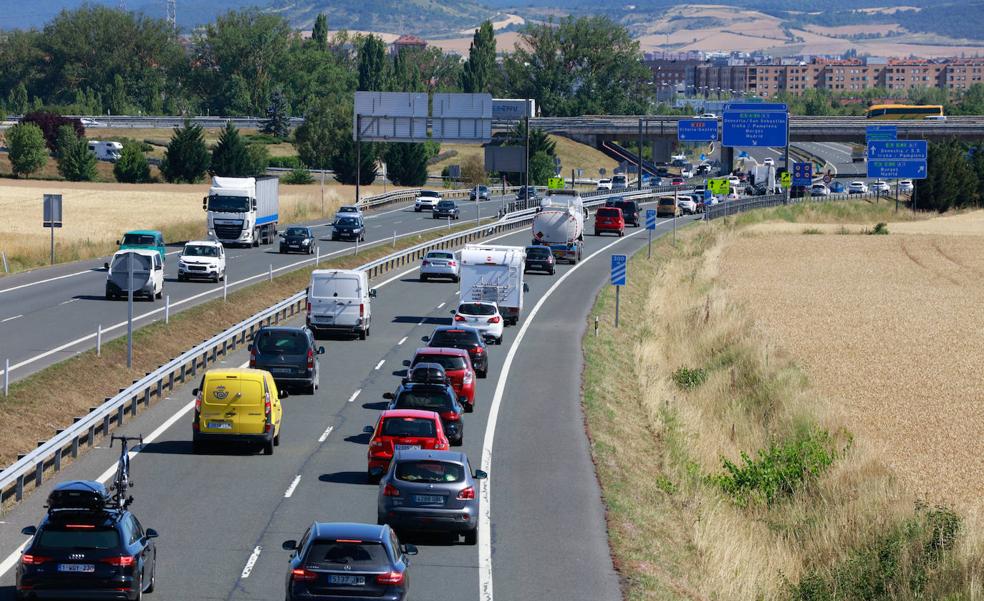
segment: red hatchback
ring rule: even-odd
[[[604,232],[610,232],[615,233],[619,236],[624,236],[625,222],[621,208],[611,207],[604,208],[599,208],[595,217],[595,228],[594,232],[597,237]]]
[[[435,450],[449,450],[450,443],[444,432],[439,413],[431,411],[404,409],[395,409],[382,412],[375,428],[366,425],[364,433],[373,433],[369,443],[368,458],[368,478],[370,482],[378,482],[387,469],[395,451],[416,449]]]
[[[408,369],[412,370],[418,363],[435,363],[441,365],[449,379],[459,402],[466,406],[466,412],[472,412],[474,408],[476,372],[473,368],[468,351],[462,349],[437,347],[423,347],[418,349]]]

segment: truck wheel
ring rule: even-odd
[[[255,248],[259,247],[259,231],[255,229],[254,228],[252,246]]]

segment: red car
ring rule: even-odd
[[[681,177],[674,177],[671,182],[672,187],[673,186],[681,186],[683,185],[685,180]]]
[[[625,222],[621,208],[611,207],[604,208],[599,208],[595,217],[595,228],[594,232],[595,236],[599,236],[604,232],[612,232],[620,236],[624,236]]]
[[[474,409],[475,387],[476,375],[468,351],[462,349],[438,347],[423,347],[418,349],[409,367],[411,371],[418,363],[435,363],[441,365],[450,381],[459,402],[466,406],[466,411],[471,413]]]
[[[450,443],[445,434],[439,413],[412,409],[395,409],[383,411],[375,428],[366,425],[364,433],[373,433],[369,443],[368,458],[368,478],[370,482],[378,482],[387,469],[395,451],[405,449],[450,450]]]

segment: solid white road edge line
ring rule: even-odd
[[[0,323],[4,323],[10,321],[23,317],[23,313],[18,315],[6,318],[2,320],[0,320]]]
[[[254,549],[242,571],[241,576],[242,579],[245,579],[249,577],[255,565],[262,550],[262,547],[258,545]]]
[[[301,475],[297,475],[291,483],[287,489],[284,494],[284,498],[290,498],[293,494],[299,483],[301,479]]]
[[[490,503],[493,474],[491,470],[493,444],[498,414],[514,357],[521,344],[530,325],[540,309],[558,287],[574,272],[593,258],[619,243],[648,230],[641,228],[635,232],[614,240],[581,260],[562,275],[546,292],[539,300],[526,317],[509,349],[496,385],[483,442],[481,469],[489,474],[489,478],[485,480],[480,489],[479,532],[478,548],[479,560],[479,592],[481,601],[493,601],[493,591],[491,551],[491,508]],[[667,220],[657,224],[657,228],[672,222]]]

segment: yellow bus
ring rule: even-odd
[[[866,114],[868,119],[883,119],[883,120],[940,118],[944,117],[943,106],[939,105],[911,105],[889,104],[880,104],[869,107]]]

